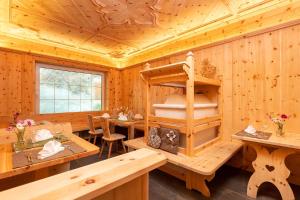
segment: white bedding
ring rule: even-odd
[[[166,100],[164,104],[153,104],[153,106],[155,110],[155,116],[162,117],[180,119],[185,119],[186,117],[186,110],[185,112],[186,104],[186,100],[184,95],[180,95],[174,94],[175,95],[170,95]],[[194,115],[194,119],[199,119],[213,116],[217,114],[217,103],[211,102],[211,100],[204,95],[203,94],[199,95],[200,94],[196,95],[195,94]]]

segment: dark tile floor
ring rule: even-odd
[[[185,188],[185,183],[173,177],[158,170],[155,170],[150,173],[150,200],[204,200],[208,199],[221,200],[242,200],[251,199],[246,196],[247,183],[251,174],[245,171],[234,168],[228,166],[224,166],[218,170],[214,179],[209,184],[209,188],[211,189],[212,197],[210,198],[206,198],[196,191],[190,191]],[[261,186],[259,190],[257,199],[262,200],[279,200],[281,199],[279,191],[271,184],[266,183]],[[98,156],[92,156],[78,160],[71,163],[71,167],[72,169],[93,163],[99,161]],[[296,200],[300,200],[300,186],[291,185],[296,196]],[[106,158],[107,152],[103,152],[102,160]],[[113,156],[117,156],[119,153],[113,153]]]

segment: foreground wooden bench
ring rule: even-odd
[[[210,197],[210,193],[209,189],[206,184],[206,181],[210,181],[214,178],[216,171],[230,159],[242,146],[242,144],[238,142],[220,140],[213,144],[205,148],[201,151],[194,157],[190,157],[180,154],[175,155],[159,149],[155,149],[150,147],[144,142],[143,138],[136,138],[138,139],[129,140],[124,142],[126,146],[135,149],[147,148],[161,153],[167,157],[168,164],[161,167],[159,169],[186,182],[186,187],[189,189],[194,189],[202,193],[205,197]]]
[[[63,199],[90,199],[113,200],[148,200],[148,183],[149,179],[148,173],[153,170],[163,165],[167,162],[165,156],[149,149],[140,149],[140,150],[121,155],[116,157],[99,162],[53,176],[37,181],[14,188],[1,192],[0,193],[0,200],[11,200],[15,199],[30,200],[34,199],[38,200]]]

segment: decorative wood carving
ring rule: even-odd
[[[0,14],[1,24],[0,32],[9,37],[25,39],[39,44],[43,43],[52,46],[56,49],[63,48],[74,51],[78,51],[92,55],[96,54],[102,59],[115,58],[126,57],[126,63],[128,56],[135,56],[140,54],[163,43],[169,43],[173,40],[191,32],[201,29],[205,26],[215,22],[221,22],[233,16],[233,13],[231,8],[234,3],[236,10],[234,11],[240,14],[236,17],[243,17],[239,10],[249,8],[257,10],[257,7],[266,2],[271,2],[276,0],[256,0],[252,2],[244,0],[235,1],[231,0],[215,0],[211,1],[203,0],[179,0],[173,1],[151,0],[143,0],[139,1],[129,0],[72,0],[44,1],[28,0],[24,1],[18,0],[2,0],[6,3],[0,6]],[[22,48],[28,48],[31,52],[33,48],[28,45],[22,45]],[[43,52],[49,52],[43,48]],[[7,42],[6,46],[12,42]],[[124,58],[120,62],[124,63]]]
[[[214,77],[216,73],[216,66],[212,65],[209,61],[208,59],[204,59],[201,64],[202,64],[201,73],[201,75],[207,78],[216,78]]]
[[[174,1],[152,0],[128,0],[122,5],[118,2],[125,2],[120,0],[61,0],[57,1],[15,0],[2,0],[0,4],[0,32],[2,36],[1,47],[9,48],[69,58],[75,54],[76,60],[90,61],[93,56],[93,63],[102,64],[106,63],[110,66],[125,66],[137,64],[152,59],[197,47],[216,41],[259,29],[266,28],[275,24],[289,22],[299,18],[300,1],[281,0],[279,4],[277,0],[212,0],[178,0]],[[135,5],[139,5],[137,9],[129,13],[124,6],[127,2],[130,6],[131,11]],[[112,8],[114,4],[118,4],[116,11]],[[124,55],[122,59],[116,59],[122,54]],[[108,24],[109,17],[113,23]],[[122,52],[120,54],[110,52]],[[121,8],[122,12],[117,12]],[[141,25],[146,24],[151,23],[150,25]],[[156,27],[153,22],[157,23]],[[99,6],[99,2],[103,4]]]
[[[107,24],[114,25],[132,24],[147,25],[157,25],[157,13],[158,9],[155,7],[158,1],[159,0],[142,0],[138,1],[118,0],[113,1],[107,0],[91,0],[97,7],[97,12],[104,14],[104,19],[106,20]]]

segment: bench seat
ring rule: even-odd
[[[126,146],[133,149],[137,149],[146,148],[154,150],[159,152],[163,154],[167,157],[168,163],[170,163],[169,169],[163,166],[162,171],[168,172],[169,171],[173,171],[173,175],[177,177],[186,181],[187,188],[191,189],[195,189],[199,191],[204,195],[209,197],[210,193],[206,185],[205,180],[210,181],[214,176],[216,171],[230,159],[235,153],[239,151],[242,146],[242,143],[235,141],[230,141],[220,140],[208,146],[202,150],[196,155],[192,157],[189,157],[183,154],[178,153],[177,155],[164,151],[160,149],[155,149],[150,147],[145,143],[143,138],[135,138],[137,139],[129,140],[124,142]],[[178,171],[179,168],[180,173],[174,173],[174,169]]]

